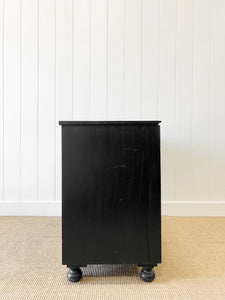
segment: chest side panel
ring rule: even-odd
[[[93,126],[63,126],[62,145],[63,149],[62,156],[63,199],[62,208],[63,264],[81,263],[85,264],[98,263],[136,263],[149,262],[158,255],[160,247],[159,241],[155,244],[156,237],[160,239],[160,186],[159,127],[149,126]]]

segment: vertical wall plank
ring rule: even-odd
[[[193,1],[179,0],[181,1],[177,1],[178,8],[177,13],[177,27],[176,68],[176,111],[177,115],[176,134],[176,140],[174,144],[176,151],[176,201],[190,201],[192,198],[192,180],[193,176],[192,167],[192,138],[193,90],[193,15]]]
[[[39,80],[39,91],[38,114],[38,201],[48,202],[54,200],[55,188],[54,180],[55,178],[55,126],[56,121],[55,112],[55,0],[39,0]]]
[[[72,29],[73,23],[72,17],[73,15],[72,7],[73,9],[73,0],[62,1],[64,0],[56,0],[56,89],[57,109],[58,117],[63,120],[72,120],[73,116],[73,84],[72,80],[73,70],[73,27]]]
[[[153,96],[157,101],[157,82],[155,81],[155,94],[149,94],[148,99],[148,103],[154,104],[153,111],[155,111],[155,119],[157,116],[157,105],[159,109],[159,119],[162,120],[161,129],[161,138],[163,142],[161,146],[162,186],[162,202],[166,198],[173,202],[175,195],[175,168],[176,150],[174,146],[175,124],[175,106],[176,102],[175,95],[175,79],[176,74],[175,70],[176,56],[176,25],[177,11],[176,0],[160,0],[160,27],[159,38],[160,36],[159,45],[159,93],[158,104],[155,100],[151,101]],[[147,71],[152,72],[150,64]],[[155,77],[157,74],[157,66],[155,66]]]
[[[91,0],[91,35],[90,40],[91,54],[91,62],[90,87],[90,118],[94,120],[96,119],[101,120],[106,119],[107,101],[107,42],[107,1],[103,0]]]
[[[73,26],[74,22],[73,15],[74,15],[73,8],[73,1],[71,0],[66,1],[62,0],[56,0],[56,69],[56,109],[55,132],[55,148],[55,200],[60,202],[61,196],[61,127],[58,123],[59,120],[73,120],[73,90],[75,93],[75,89],[73,89],[73,75],[75,71],[73,68],[73,61],[74,57],[73,48],[74,50],[73,41],[73,33],[75,29]]]
[[[209,52],[210,12],[210,0],[207,1],[203,0],[194,1],[195,6],[194,11],[194,36],[193,43],[194,41],[193,56],[193,114],[192,143],[192,165],[193,169],[192,186],[193,196],[199,201],[208,201],[209,189],[209,170],[208,135],[209,109],[209,84],[210,86],[209,77]]]
[[[158,81],[159,43],[159,33],[160,11],[159,0],[143,0],[143,23],[142,46],[142,106],[142,120],[158,120]],[[170,5],[170,3],[167,4]]]
[[[109,0],[108,3],[108,97],[108,109],[107,111],[108,119],[115,120],[122,120],[124,115],[124,51],[124,21],[125,23],[124,14],[125,1],[117,0]]]
[[[74,61],[73,74],[74,98],[74,106],[73,104],[74,112],[74,118],[77,120],[89,120],[89,113],[90,79],[90,20],[91,12],[90,8],[91,0],[85,0],[81,1],[77,0],[74,3]]]
[[[224,57],[225,49],[225,37],[224,33],[225,23],[225,19],[224,15],[225,9],[225,2],[222,0],[213,0],[211,3],[211,79],[211,88],[210,92],[211,96],[210,115],[210,200],[213,201],[224,202],[225,186],[224,182],[225,174],[225,153],[224,122],[225,100],[225,86],[224,82],[225,74],[225,61]]]
[[[4,184],[4,154],[3,156],[4,150],[4,121],[4,75],[3,77],[4,69],[4,50],[3,52],[4,44],[4,5],[3,0],[1,0],[0,3],[0,166],[1,164],[0,173],[0,202],[4,200],[4,188],[3,190]]]
[[[15,202],[20,201],[20,1],[16,0],[5,0],[4,15],[4,195],[6,201]]]
[[[141,89],[141,54],[142,45],[141,47],[142,33],[142,1],[137,0],[133,0],[129,1],[126,1],[125,12],[125,119],[141,119],[141,107],[140,103]]]
[[[21,75],[21,197],[22,201],[32,202],[37,200],[37,68],[38,59],[37,61],[37,50],[38,16],[37,12],[38,4],[37,0],[21,0]]]

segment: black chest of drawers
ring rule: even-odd
[[[79,281],[82,276],[81,267],[91,264],[136,264],[143,267],[140,273],[141,278],[146,281],[152,281],[155,276],[152,268],[161,262],[161,195],[160,172],[160,130],[159,121],[59,121],[62,126],[62,263],[70,268],[66,277],[72,282]]]

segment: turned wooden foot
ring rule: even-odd
[[[153,281],[155,277],[155,273],[152,268],[153,267],[143,267],[140,272],[140,277],[143,281],[147,282],[151,282]]]
[[[80,281],[80,280],[82,277],[82,272],[80,268],[76,266],[69,266],[69,269],[67,275],[67,279],[71,282],[76,282]]]

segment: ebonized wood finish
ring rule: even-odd
[[[136,264],[144,268],[140,272],[141,279],[150,282],[156,277],[152,268],[161,262],[161,196],[160,173],[160,130],[159,121],[59,121],[62,126],[62,263],[70,268],[67,275],[68,280],[72,282],[80,281],[82,274],[80,268],[90,264]]]

